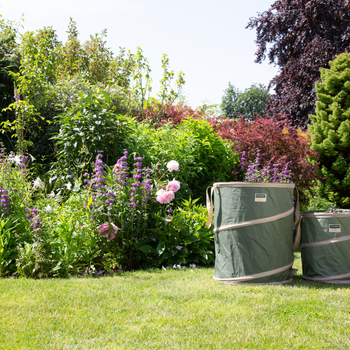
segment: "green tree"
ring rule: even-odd
[[[222,99],[222,109],[226,117],[234,118],[238,116],[245,115],[247,120],[252,120],[256,114],[264,116],[264,111],[266,103],[270,96],[268,91],[265,85],[261,84],[253,84],[248,88],[243,91],[241,91],[233,86],[229,82],[229,87],[224,91],[225,93]]]
[[[236,103],[239,92],[239,90],[229,82],[229,84],[228,88],[224,90],[224,94],[222,98],[222,102],[221,107],[223,112],[226,117],[234,118],[235,116],[235,103]]]
[[[342,53],[336,57],[334,61],[329,62],[331,69],[321,68],[321,77],[322,81],[316,84],[316,89],[318,100],[316,103],[316,115],[309,115],[312,122],[310,127],[311,137],[311,147],[320,154],[320,171],[323,179],[319,189],[321,197],[335,203],[342,208],[350,208],[350,53]]]
[[[14,114],[10,111],[3,111],[7,106],[14,101],[14,80],[10,73],[19,71],[20,58],[18,50],[18,45],[16,41],[17,35],[17,31],[14,23],[6,20],[0,15],[0,123],[4,122],[10,118],[11,122],[14,118]],[[1,140],[3,141],[7,148],[11,148],[10,140],[12,132],[1,135]]]
[[[98,85],[100,90],[116,90],[121,94],[129,87],[131,67],[133,63],[132,55],[127,55],[124,49],[120,49],[120,54],[116,57],[106,46],[104,38],[107,32],[103,31],[100,35],[91,36],[89,40],[81,44],[78,38],[78,33],[75,22],[71,19],[68,32],[68,39],[66,43],[59,41],[55,30],[51,27],[46,27],[35,32],[26,32],[21,38],[19,50],[21,56],[19,71],[11,74],[16,83],[21,100],[14,102],[7,110],[13,111],[16,116],[13,121],[7,120],[5,126],[11,130],[16,130],[17,142],[17,150],[27,150],[36,158],[38,162],[47,164],[55,160],[55,148],[51,138],[59,129],[58,120],[53,118],[64,112],[65,108],[70,108],[71,104],[77,101],[79,92],[88,93],[95,89],[91,85]],[[67,84],[71,86],[68,103],[64,103]]]

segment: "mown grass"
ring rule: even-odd
[[[111,277],[55,279],[48,280],[8,279],[0,280],[0,349],[246,349],[350,349],[350,288],[346,286],[327,285],[301,280],[300,254],[296,254],[295,266],[300,269],[291,284],[279,286],[226,285],[213,281],[213,268],[177,270],[138,271]]]

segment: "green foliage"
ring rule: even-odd
[[[38,111],[45,105],[50,96],[47,92],[50,86],[54,85],[60,80],[68,80],[80,73],[84,80],[92,84],[101,83],[105,85],[110,84],[125,87],[129,85],[129,71],[133,61],[130,54],[125,57],[125,50],[121,48],[119,56],[114,57],[113,53],[106,47],[106,43],[103,39],[106,35],[106,30],[99,35],[92,36],[89,40],[82,45],[78,39],[78,33],[75,22],[71,20],[68,32],[68,41],[64,44],[58,40],[57,34],[53,28],[49,27],[33,32],[27,32],[23,35],[20,46],[21,62],[20,71],[13,75],[16,79],[17,84],[19,91],[22,96],[36,107]]]
[[[29,146],[34,144],[25,138],[28,131],[28,128],[31,122],[36,121],[35,116],[35,110],[34,106],[25,101],[18,100],[11,104],[6,108],[3,109],[3,111],[12,111],[14,115],[14,121],[7,120],[1,123],[2,128],[1,131],[6,132],[13,135],[10,137],[16,137],[17,141],[15,147],[18,153],[22,155],[28,151]]]
[[[67,200],[62,202],[62,197],[54,194],[47,195],[49,184],[45,184],[37,178],[32,187],[25,176],[25,172],[21,172],[14,166],[4,159],[1,169],[7,169],[4,178],[9,178],[9,182],[3,181],[3,188],[16,185],[17,191],[9,191],[11,203],[17,204],[8,207],[9,211],[0,216],[0,275],[4,276],[16,274],[23,277],[39,278],[48,277],[66,277],[79,274],[113,272],[119,269],[128,270],[143,267],[193,263],[206,264],[213,262],[213,232],[205,228],[206,216],[206,207],[195,205],[195,201],[185,201],[173,211],[168,205],[159,203],[155,200],[156,192],[161,184],[165,187],[164,180],[156,178],[153,182],[150,173],[151,169],[141,169],[142,158],[136,157],[134,167],[128,166],[127,151],[114,168],[115,172],[107,167],[107,172],[103,171],[102,153],[98,155],[93,177],[85,182],[85,187],[75,183]],[[106,236],[107,225],[114,225],[118,225],[112,235]]]
[[[48,163],[55,160],[55,147],[50,139],[59,127],[53,119],[77,101],[78,93],[103,89],[115,98],[118,94],[118,111],[126,112],[126,107],[121,107],[124,103],[120,97],[124,94],[129,85],[131,70],[133,59],[130,53],[126,53],[125,49],[121,49],[119,54],[115,55],[107,48],[104,39],[106,32],[93,36],[82,45],[78,39],[78,33],[75,23],[71,20],[68,32],[68,40],[65,44],[58,40],[57,34],[53,28],[49,27],[33,32],[27,32],[22,36],[19,51],[21,56],[19,72],[12,72],[12,77],[15,81],[21,101],[15,102],[7,111],[13,110],[12,116],[3,127],[13,131],[18,141],[17,149],[22,153],[29,144],[28,150],[39,162],[47,165],[37,171],[46,172]],[[118,91],[110,94],[111,89]],[[118,112],[114,108],[113,113]]]
[[[253,84],[248,88],[243,91],[241,91],[229,83],[229,87],[224,91],[224,95],[222,98],[222,102],[221,107],[225,117],[235,118],[244,115],[247,120],[253,120],[256,114],[264,116],[264,111],[266,103],[270,96],[266,87],[262,84]]]
[[[149,65],[148,59],[144,57],[142,49],[139,46],[136,53],[133,57],[134,64],[131,71],[131,86],[128,93],[128,98],[129,114],[131,114],[132,109],[141,110],[144,108],[145,101],[149,98],[149,95],[152,90],[151,83],[152,79],[150,73],[151,73],[151,69]]]
[[[133,58],[134,65],[131,71],[132,71],[130,88],[128,92],[128,100],[129,114],[137,116],[139,120],[149,119],[153,124],[157,124],[163,119],[167,117],[168,111],[172,108],[175,101],[181,97],[181,93],[185,82],[184,77],[184,73],[180,71],[173,87],[172,85],[174,78],[174,72],[169,69],[169,59],[167,55],[163,53],[162,60],[163,77],[160,81],[160,90],[158,94],[158,99],[150,96],[152,90],[151,83],[151,69],[149,65],[148,59],[143,56],[142,48],[138,47],[137,51]]]
[[[238,97],[239,91],[239,89],[238,89],[229,82],[229,84],[228,88],[224,90],[224,94],[222,98],[222,110],[225,116],[232,118],[236,115],[235,109],[235,105]]]
[[[305,190],[304,194],[307,198],[307,200],[302,203],[300,203],[300,210],[303,211],[326,210],[328,210],[332,208],[336,208],[336,203],[328,201],[327,199],[322,198],[317,194],[319,190],[316,186],[312,191]]]
[[[10,72],[17,72],[20,64],[20,58],[18,50],[18,45],[16,41],[17,35],[17,30],[15,27],[15,23],[4,20],[0,13],[0,123],[4,122],[7,120],[13,121],[14,117],[13,113],[8,110],[6,111],[2,110],[14,101],[14,80]],[[11,140],[10,140],[12,133],[5,132],[1,135],[1,139],[5,144],[7,148],[11,148]]]
[[[4,277],[11,272],[11,265],[14,262],[17,255],[16,252],[16,239],[14,230],[16,226],[12,218],[5,219],[0,216],[0,277]]]
[[[82,74],[85,80],[92,84],[100,83],[116,85],[125,88],[129,87],[131,70],[134,65],[134,58],[130,52],[127,53],[124,48],[120,48],[119,56],[115,56],[111,50],[106,47],[106,42],[104,39],[107,35],[107,30],[103,30],[100,34],[91,35],[89,40],[81,44],[78,38],[78,30],[75,22],[71,17],[68,32],[68,39],[66,43],[60,47],[59,54],[60,59],[56,75],[61,78],[73,77],[77,74]]]
[[[185,83],[184,74],[181,70],[178,74],[178,77],[175,84],[176,90],[172,88],[171,84],[174,78],[174,72],[169,70],[169,59],[166,54],[163,54],[162,59],[163,76],[160,82],[161,84],[160,91],[158,94],[162,108],[159,113],[162,113],[164,107],[165,109],[170,106],[174,103],[176,99],[180,97],[182,89]]]
[[[42,191],[42,196],[38,196],[32,204],[36,207],[41,224],[41,231],[35,230],[35,227],[27,227],[26,230],[32,234],[28,237],[23,237],[17,242],[18,256],[16,263],[18,276],[37,278],[50,277],[54,276],[59,277],[67,277],[68,275],[82,273],[85,271],[96,271],[98,265],[98,261],[97,257],[101,254],[101,246],[98,244],[101,240],[99,236],[95,234],[95,229],[90,223],[88,211],[83,208],[83,204],[86,199],[84,195],[72,193],[68,200],[62,203],[59,197],[45,197]],[[27,212],[30,212],[30,204],[28,204]]]
[[[14,158],[10,158],[2,153],[0,156],[0,194],[1,199],[0,206],[0,277],[12,274],[16,271],[15,263],[18,256],[18,246],[24,241],[30,239],[30,234],[27,230],[25,216],[25,202],[30,198],[31,192],[31,187],[25,170],[15,163]],[[15,159],[19,161],[22,160],[21,164],[25,163],[22,155],[22,159],[19,157]]]
[[[220,136],[213,132],[212,126],[204,120],[200,120],[188,118],[183,120],[175,127],[170,123],[156,130],[147,124],[138,124],[134,133],[134,139],[128,149],[136,154],[143,154],[143,163],[153,169],[157,169],[157,164],[165,165],[170,160],[176,160],[181,165],[176,174],[176,179],[181,182],[181,188],[178,192],[180,197],[185,199],[190,196],[193,198],[201,198],[201,203],[204,203],[205,191],[206,187],[212,185],[213,182],[222,182],[236,180],[232,174],[239,160],[237,156],[232,151],[229,142],[223,140]]]
[[[316,84],[317,95],[319,99],[316,103],[316,115],[309,115],[312,122],[310,127],[311,137],[311,147],[320,154],[320,173],[322,177],[319,188],[319,195],[330,202],[335,203],[341,208],[350,208],[350,138],[349,134],[350,130],[350,99],[349,95],[350,77],[350,53],[344,53],[337,56],[335,60],[330,62],[330,69],[322,68],[321,73],[322,82]]]
[[[77,102],[73,103],[60,115],[55,117],[54,121],[59,129],[56,135],[52,138],[55,142],[55,147],[57,154],[57,161],[53,164],[50,174],[55,179],[60,179],[60,183],[68,181],[73,182],[80,177],[85,168],[91,171],[92,167],[91,161],[94,159],[99,150],[105,151],[106,163],[110,165],[114,163],[127,144],[132,120],[122,115],[117,114],[119,107],[118,101],[120,96],[107,93],[106,90],[99,90],[98,88],[85,95],[81,93]]]
[[[195,263],[204,265],[214,263],[214,238],[212,229],[207,229],[205,225],[207,220],[207,210],[204,206],[196,205],[197,200],[192,201],[190,197],[189,200],[184,200],[179,208],[174,211],[172,220],[167,221],[162,225],[153,230],[152,236],[148,243],[153,247],[148,254],[150,260],[152,256],[152,265],[158,267],[162,266],[167,267],[179,264],[186,265]]]

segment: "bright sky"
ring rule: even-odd
[[[107,44],[116,54],[121,46],[134,52],[139,45],[142,49],[144,56],[148,58],[152,69],[153,95],[157,92],[162,74],[161,59],[163,52],[169,56],[170,68],[176,75],[180,71],[185,72],[185,81],[184,94],[189,105],[196,108],[204,101],[208,103],[221,103],[223,92],[228,86],[229,82],[241,90],[245,89],[255,83],[267,84],[278,72],[277,68],[265,62],[261,64],[254,63],[257,48],[255,44],[255,30],[245,29],[250,17],[254,17],[270,8],[274,1],[270,0],[122,0],[62,0],[58,1],[42,0],[17,0],[0,2],[0,13],[6,20],[19,21],[22,15],[24,19],[22,32],[41,29],[45,26],[51,26],[56,30],[60,40],[65,42],[67,37],[66,31],[71,17],[77,22],[81,42],[88,40],[89,36],[107,29]]]

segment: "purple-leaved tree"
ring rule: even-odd
[[[320,67],[329,68],[328,62],[334,59],[337,54],[350,51],[350,0],[278,0],[271,5],[270,9],[249,20],[247,28],[256,29],[256,43],[258,47],[256,54],[256,62],[260,63],[268,57],[269,63],[274,63],[280,68],[279,73],[270,83],[270,87],[274,87],[275,92],[268,100],[264,114],[268,118],[281,114],[282,115],[288,114],[289,125],[297,125],[305,129],[309,119],[309,114],[314,114],[316,97],[315,82],[320,80]]]

